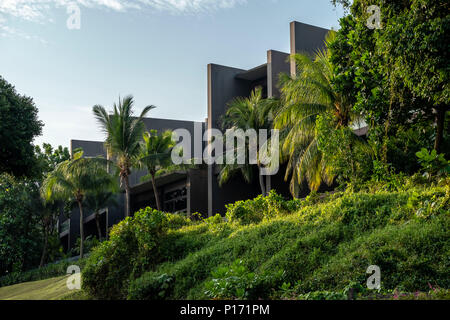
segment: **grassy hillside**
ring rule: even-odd
[[[68,289],[66,285],[67,276],[62,276],[43,280],[23,283],[10,286],[2,287],[0,289],[0,300],[55,300],[60,299],[67,295],[71,293]]]
[[[226,223],[218,216],[194,223],[172,215],[165,215],[149,209],[138,214],[115,227],[110,240],[97,248],[89,259],[83,273],[83,288],[93,297],[107,299],[187,299],[222,298],[302,298],[311,293],[330,298],[344,298],[349,288],[355,288],[365,295],[368,265],[377,265],[381,268],[382,292],[395,289],[406,292],[429,291],[431,287],[450,288],[450,241],[449,190],[448,181],[443,181],[440,185],[423,187],[406,186],[401,190],[334,194],[322,199],[313,196],[301,201],[284,201],[274,194],[269,197],[236,203],[228,208]]]

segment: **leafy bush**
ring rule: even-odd
[[[323,291],[314,291],[308,293],[299,295],[298,298],[300,300],[345,300],[348,298],[345,294],[341,292]]]
[[[444,154],[437,154],[436,150],[432,150],[430,153],[426,148],[422,148],[421,151],[416,153],[425,175],[429,177],[436,175],[442,175],[450,173],[450,161],[446,161]]]
[[[135,213],[134,217],[129,217],[115,226],[111,231],[109,240],[102,243],[94,250],[88,260],[88,264],[83,273],[83,288],[91,295],[101,299],[111,299],[126,298],[128,294],[128,289],[129,281],[141,275],[143,271],[155,265],[160,261],[159,246],[163,235],[170,229],[175,230],[190,223],[188,219],[183,217],[161,212],[150,208],[146,208]]]
[[[238,201],[232,204],[229,204],[225,207],[227,208],[226,217],[229,222],[242,224],[242,225],[261,222],[264,219],[269,219],[279,215],[283,212],[286,212],[288,208],[292,208],[292,201],[286,206],[283,196],[278,195],[273,189],[266,198],[261,195],[254,199],[243,201]]]
[[[166,274],[155,274],[150,272],[144,275],[131,283],[128,296],[128,299],[133,300],[142,300],[146,299],[151,300],[161,300],[169,296],[173,289],[173,285],[174,279],[170,276]]]
[[[179,299],[288,298],[329,299],[340,298],[348,292],[350,282],[353,289],[365,285],[367,278],[366,270],[369,265],[375,264],[381,266],[383,290],[398,288],[406,292],[427,290],[428,282],[446,288],[450,286],[448,275],[449,263],[449,201],[450,189],[446,179],[427,187],[408,185],[398,191],[352,192],[337,193],[327,196],[313,195],[308,199],[295,201],[291,206],[301,208],[288,215],[286,201],[275,201],[274,210],[268,214],[267,200],[259,198],[238,204],[245,209],[261,210],[267,214],[255,213],[250,220],[231,219],[227,223],[219,216],[188,224],[178,229],[169,229],[158,237],[157,250],[150,253],[152,263],[137,259],[139,252],[137,241],[135,247],[127,246],[122,263],[127,270],[121,274],[104,271],[121,290],[119,294],[106,296],[134,299]],[[104,297],[97,293],[104,283],[104,279],[100,277],[89,283],[89,288],[96,298]],[[256,215],[260,223],[245,223],[253,220]],[[108,261],[108,255],[94,261]],[[124,242],[128,233],[119,233]],[[290,283],[294,283],[295,287],[285,287]]]
[[[94,237],[90,235],[91,236],[86,237],[84,241],[84,253],[86,254],[91,252],[94,248],[100,244],[100,242],[94,235]],[[74,254],[79,255],[80,253],[80,248],[81,238],[77,238],[76,243],[73,249],[72,248]]]
[[[269,290],[267,284],[273,285],[277,278],[280,279],[282,276],[282,272],[273,272],[263,275],[259,275],[249,271],[242,260],[236,260],[230,267],[220,267],[213,271],[212,274],[213,279],[205,284],[206,289],[205,294],[211,298],[216,299],[255,299],[267,296]]]
[[[38,188],[31,180],[19,180],[8,174],[0,174],[0,276],[13,272],[21,272],[39,265],[42,249],[42,236],[39,228],[40,210],[39,212],[40,204]]]
[[[372,168],[372,151],[368,144],[361,138],[357,137],[352,129],[348,127],[344,127],[336,128],[335,120],[331,114],[318,115],[316,122],[317,144],[325,162],[329,167],[329,173],[336,177],[337,180],[342,186],[348,182],[355,184],[360,184],[369,179]]]

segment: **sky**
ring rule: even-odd
[[[338,29],[338,19],[343,16],[342,8],[334,8],[329,0],[71,0],[0,0],[0,75],[16,87],[19,93],[32,97],[39,110],[39,119],[44,122],[43,134],[35,139],[34,144],[48,143],[69,147],[71,139],[102,141],[104,137],[92,114],[92,106],[99,104],[109,110],[120,97],[132,94],[135,99],[136,114],[146,105],[156,105],[148,116],[158,118],[204,121],[207,116],[207,64],[213,63],[248,69],[266,63],[266,52],[270,49],[289,52],[289,23],[294,20],[321,27]]]

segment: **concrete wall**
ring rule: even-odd
[[[280,98],[279,83],[279,77],[280,73],[284,73],[289,74],[290,70],[290,64],[288,60],[289,54],[281,52],[274,50],[269,50],[267,53],[267,79],[268,93],[268,97],[273,97]]]
[[[188,203],[187,204],[188,213],[192,214],[197,212],[202,214],[204,216],[208,216],[208,169],[189,170],[187,185],[187,192],[188,190],[187,199]]]
[[[227,109],[227,105],[233,98],[241,96],[245,97],[249,95],[251,91],[251,83],[245,80],[236,78],[237,75],[246,71],[245,70],[229,67],[213,64],[208,64],[208,129],[221,129],[220,119]],[[224,202],[226,190],[219,188],[217,179],[215,165],[208,165],[208,215],[211,216],[215,214],[224,212]]]
[[[237,75],[246,71],[246,70],[213,64],[208,64],[208,129],[213,128],[221,128],[220,121],[220,117],[223,115],[227,108],[227,104],[234,98],[240,96],[246,97],[250,94],[251,86],[248,81],[236,78]]]
[[[316,51],[325,47],[324,43],[325,37],[330,30],[295,21],[290,23],[291,54],[300,53],[314,54]],[[296,74],[296,68],[295,63],[291,63],[291,74]]]

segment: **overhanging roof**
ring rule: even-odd
[[[156,178],[156,183],[157,187],[163,186],[180,180],[188,178],[187,177],[187,172],[185,171],[177,171],[175,172],[169,173]],[[147,181],[142,183],[141,183],[131,188],[131,192],[135,194],[138,193],[147,192],[145,191],[153,190],[153,187],[151,181]]]
[[[258,80],[262,78],[267,77],[267,64],[264,64],[244,72],[236,75],[236,78],[249,81],[253,81]]]

